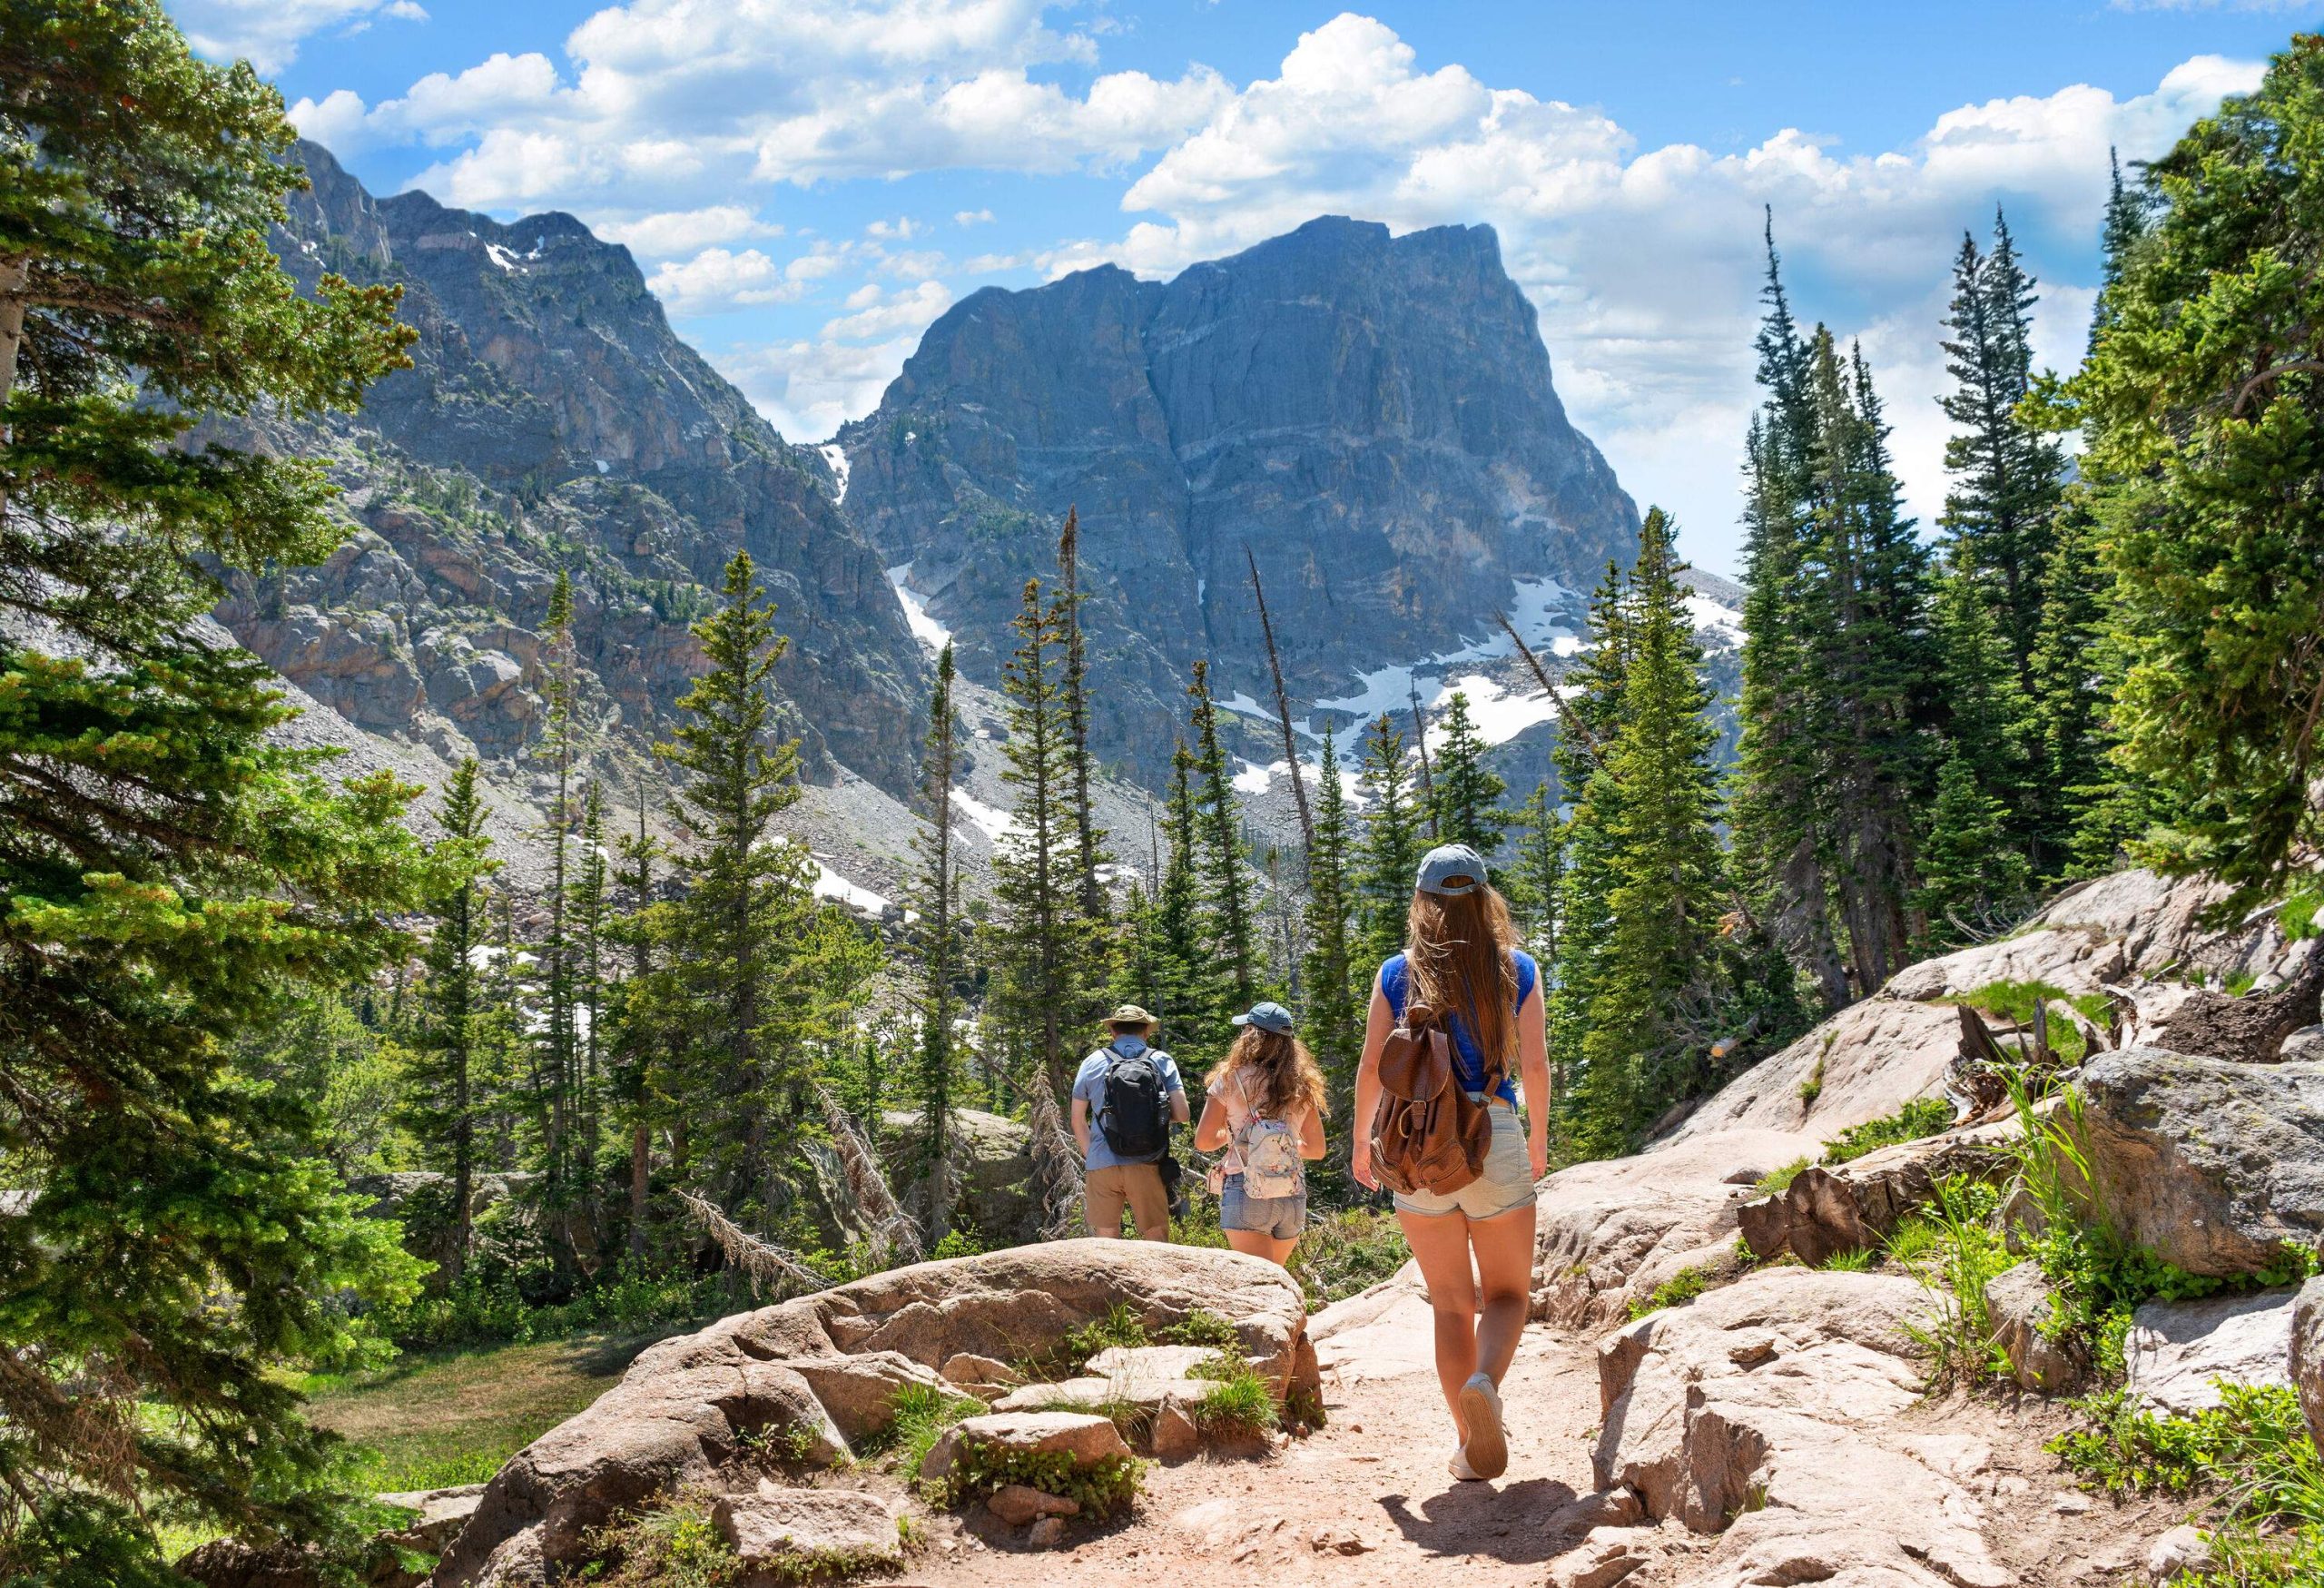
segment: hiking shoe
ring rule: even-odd
[[[1469,1465],[1464,1450],[1458,1450],[1448,1459],[1448,1471],[1454,1479],[1463,1482],[1482,1482],[1486,1480]]]
[[[1480,1370],[1466,1381],[1459,1393],[1459,1408],[1469,1434],[1461,1455],[1476,1476],[1485,1479],[1498,1478],[1506,1470],[1508,1460],[1507,1442],[1503,1427],[1502,1398],[1491,1377]]]

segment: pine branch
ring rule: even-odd
[[[793,1294],[805,1294],[828,1288],[828,1282],[811,1271],[791,1252],[741,1229],[718,1206],[699,1195],[681,1189],[675,1192],[692,1222],[719,1248],[725,1259],[746,1276],[756,1297],[771,1287],[780,1298],[787,1289]]]
[[[818,1084],[815,1090],[831,1135],[852,1217],[867,1229],[875,1255],[901,1263],[919,1262],[923,1255],[919,1230],[895,1198],[880,1166],[875,1150],[861,1124],[842,1107],[827,1088]]]

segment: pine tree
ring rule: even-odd
[[[1106,834],[1097,824],[1091,792],[1093,764],[1088,745],[1089,715],[1078,559],[1078,509],[1069,507],[1058,547],[1061,586],[1058,620],[1064,648],[1060,690],[1070,764],[1078,900],[1082,915],[1091,923],[1104,922],[1108,911],[1101,870],[1106,859],[1103,849]]]
[[[453,1230],[446,1278],[456,1287],[464,1276],[472,1243],[478,1124],[484,1109],[478,1058],[480,1017],[478,956],[487,931],[482,881],[498,868],[484,832],[478,762],[469,756],[455,771],[437,818],[444,834],[434,849],[448,887],[428,908],[432,924],[421,991],[422,1020],[412,1060],[405,1071],[401,1117],[419,1145],[423,1162],[450,1178]]]
[[[2032,688],[2031,666],[2043,607],[2042,574],[2050,558],[2063,484],[2063,459],[2055,440],[2027,425],[2019,409],[2032,386],[2031,312],[2035,301],[2033,280],[2021,264],[2004,219],[1997,211],[1992,252],[1981,257],[1973,238],[1965,235],[1955,265],[1954,296],[1946,322],[1952,336],[1943,343],[1955,388],[1939,404],[1955,429],[1946,442],[1945,467],[1954,478],[1939,528],[1964,548],[1956,572],[1977,582],[2007,648],[2021,690]]]
[[[0,1579],[95,1585],[174,1583],[154,1547],[153,1517],[251,1533],[325,1533],[327,1441],[304,1425],[290,1372],[352,1362],[359,1346],[347,1299],[381,1302],[414,1292],[418,1267],[334,1183],[309,1105],[234,1074],[232,1050],[305,996],[360,983],[406,949],[392,920],[441,890],[399,819],[416,792],[381,773],[333,785],[273,731],[293,714],[256,661],[199,630],[226,578],[256,581],[273,565],[320,561],[341,537],[320,462],[232,445],[245,419],[316,419],[407,360],[392,289],[354,289],[334,275],[302,297],[265,242],[301,181],[280,95],[244,64],[221,68],[195,60],[155,0],[58,0],[0,13],[0,551],[9,616],[0,642],[0,1116],[8,1183],[32,1195],[0,1236]]]
[[[992,981],[987,1006],[1016,1062],[1036,1069],[1060,1097],[1069,1082],[1074,1014],[1082,1009],[1085,991],[1077,974],[1088,964],[1079,942],[1084,919],[1078,911],[1070,735],[1062,700],[1064,646],[1059,606],[1046,599],[1038,580],[1028,580],[1014,625],[1019,644],[1002,671],[1009,734],[1002,778],[1015,792],[1011,827],[993,857]]]
[[[649,980],[642,1017],[656,1021],[672,1045],[673,1092],[688,1100],[694,1177],[729,1211],[768,1210],[777,1202],[778,1149],[795,1140],[805,1071],[816,912],[804,853],[774,833],[773,818],[799,798],[797,745],[773,741],[773,675],[786,648],[747,553],[737,553],[725,567],[718,607],[693,626],[709,667],[678,703],[690,717],[655,750],[681,774],[673,809],[694,843],[675,859],[686,886],[659,923],[659,966]]]
[[[1359,968],[1370,969],[1403,949],[1413,883],[1423,849],[1404,741],[1390,715],[1384,712],[1374,723],[1364,743],[1360,782],[1368,813],[1358,849],[1354,911],[1359,927]]]
[[[569,790],[576,760],[577,670],[573,631],[573,597],[569,576],[560,569],[552,588],[545,625],[547,725],[540,754],[549,764],[555,784],[546,826],[549,847],[547,924],[537,949],[546,1018],[538,1037],[535,1090],[542,1158],[542,1195],[552,1252],[562,1270],[572,1257],[565,1218],[576,1191],[572,1157],[574,1082],[577,1056],[574,953],[566,924],[569,906],[568,853],[573,825]]]
[[[1935,952],[1991,933],[2003,912],[2022,906],[2031,881],[2024,857],[2009,843],[2004,829],[2002,804],[1982,788],[1975,768],[1957,743],[1944,760],[1925,830],[1917,908],[1926,918],[1926,946]]]
[[[609,873],[602,787],[593,777],[584,784],[577,860],[572,868],[567,917],[571,933],[568,976],[573,987],[576,1044],[573,1107],[576,1199],[589,1228],[599,1227],[596,1164],[605,1092],[604,1022],[607,990],[605,956]]]
[[[1334,1100],[1344,1103],[1350,1095],[1362,1041],[1364,1011],[1357,991],[1351,942],[1354,909],[1351,851],[1353,838],[1334,735],[1327,725],[1323,740],[1319,785],[1313,815],[1314,842],[1305,858],[1308,894],[1304,1021],[1307,1042],[1333,1085]]]
[[[1455,690],[1451,695],[1433,767],[1433,819],[1439,843],[1467,844],[1487,858],[1498,853],[1504,840],[1507,814],[1498,804],[1506,788],[1505,781],[1487,767],[1484,759],[1489,747],[1474,724],[1466,693]]]
[[[931,1247],[945,1235],[951,1210],[941,1195],[942,1168],[949,1160],[952,1110],[953,1050],[956,986],[961,967],[960,873],[953,850],[952,790],[956,774],[953,648],[948,642],[939,656],[925,744],[922,785],[928,824],[913,841],[920,865],[914,897],[919,922],[914,942],[921,966],[916,1089],[921,1117],[921,1156],[931,1189],[926,1214],[926,1239]]]
[[[627,1126],[628,1148],[627,1251],[633,1267],[643,1267],[647,1253],[653,1129],[662,1104],[655,1069],[662,1045],[641,1001],[649,990],[656,924],[652,916],[655,897],[655,863],[662,855],[661,844],[647,832],[647,793],[641,779],[636,794],[636,829],[620,839],[614,881],[626,897],[627,911],[610,929],[613,937],[629,949],[628,974],[619,987],[614,1015],[615,1033],[611,1095]]]
[[[1257,999],[1257,947],[1249,880],[1245,866],[1238,806],[1219,735],[1216,706],[1208,685],[1206,663],[1196,661],[1189,695],[1193,701],[1192,725],[1196,736],[1196,762],[1205,898],[1226,991],[1237,1010],[1248,1009]]]
[[[1720,813],[1709,759],[1716,735],[1705,714],[1709,701],[1700,677],[1700,653],[1687,615],[1669,522],[1658,508],[1647,516],[1628,596],[1629,664],[1624,674],[1615,729],[1584,793],[1603,836],[1604,913],[1587,928],[1602,940],[1581,994],[1590,998],[1573,1110],[1586,1147],[1628,1143],[1661,1110],[1700,1090],[1707,1079],[1710,1035],[1701,1028],[1717,979],[1716,942],[1724,875],[1716,826]]]
[[[1558,915],[1564,870],[1565,823],[1558,809],[1550,801],[1550,782],[1545,778],[1512,818],[1516,831],[1512,861],[1503,870],[1504,893],[1533,952],[1542,963],[1554,963],[1558,952]]]
[[[1957,540],[1946,547],[1944,562],[1935,579],[1934,631],[1946,758],[1960,760],[1969,770],[1977,791],[2004,811],[2028,806],[2034,796],[2028,746],[2034,732],[2031,705],[2020,686],[2007,636],[2000,632],[1983,585],[1967,563],[1970,548]],[[2004,830],[2004,840],[2024,862],[2024,840]]]

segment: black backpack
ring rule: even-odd
[[[1170,1117],[1162,1066],[1167,1056],[1147,1048],[1131,1056],[1108,1050],[1097,1124],[1116,1157],[1125,1161],[1156,1160],[1167,1150]]]

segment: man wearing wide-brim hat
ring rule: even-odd
[[[1139,1005],[1124,1004],[1108,1017],[1108,1043],[1083,1060],[1072,1087],[1071,1123],[1085,1157],[1085,1219],[1091,1235],[1119,1237],[1126,1208],[1134,1219],[1137,1237],[1148,1240],[1169,1239],[1169,1194],[1160,1167],[1168,1151],[1168,1126],[1189,1121],[1190,1110],[1177,1067],[1168,1054],[1150,1045],[1156,1019]]]

